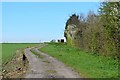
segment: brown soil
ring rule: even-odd
[[[2,78],[22,78],[26,72],[27,70],[28,65],[28,61],[24,54],[23,50],[18,50],[17,49],[16,54],[11,61],[9,61],[6,65],[2,67]]]

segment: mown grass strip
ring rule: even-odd
[[[71,47],[65,44],[48,44],[48,45],[39,49],[39,50],[48,54],[54,57],[63,62],[67,65],[72,67],[73,69],[82,74],[83,77],[94,78],[114,78],[118,77],[118,61],[108,57],[100,56],[95,55],[90,53],[86,53],[86,52],[77,48]]]
[[[37,56],[39,56],[37,57],[43,59],[45,57],[43,56],[38,53],[33,49],[30,50],[30,51]]]

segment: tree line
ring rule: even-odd
[[[100,7],[98,11],[98,14],[96,14],[92,11],[89,11],[89,12],[86,17],[82,13],[78,16],[79,15],[74,14],[67,20],[65,28],[64,35],[66,38],[67,44],[73,46],[78,47],[88,52],[92,52],[94,54],[100,55],[109,56],[117,58],[120,58],[120,7],[120,2],[103,2]]]

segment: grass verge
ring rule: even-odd
[[[55,43],[57,44],[48,44],[48,45],[41,48],[39,50],[48,54],[54,57],[63,62],[67,65],[72,67],[75,71],[79,72],[83,77],[92,78],[117,78],[118,76],[118,61],[108,57],[94,55],[90,53],[91,54],[89,54],[84,51],[77,48],[71,47],[65,44],[59,44]]]
[[[45,57],[41,55],[35,51],[34,50],[34,49],[29,50],[34,54],[40,58],[44,58]]]

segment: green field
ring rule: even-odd
[[[15,54],[16,50],[23,49],[27,47],[35,46],[39,44],[35,43],[3,43],[2,46],[2,57],[1,55],[2,59],[2,64],[4,64],[11,59],[12,59]]]
[[[117,60],[115,60],[111,58],[100,56],[95,55],[91,53],[86,53],[85,51],[75,48],[68,46],[65,44],[48,44],[48,45],[42,48],[40,48],[40,50],[54,57],[63,62],[67,65],[72,67],[75,71],[79,72],[83,77],[96,78],[114,78],[118,77],[118,64]]]

